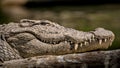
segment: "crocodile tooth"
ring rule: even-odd
[[[75,50],[79,49],[78,48],[78,44],[75,44]]]
[[[94,40],[94,35],[92,37]]]
[[[52,43],[55,44],[55,42]]]
[[[105,43],[107,40],[108,39],[105,39]]]
[[[85,45],[88,43],[85,41],[84,44]]]
[[[102,44],[102,40],[100,38],[99,42],[100,46]]]
[[[83,46],[81,42],[80,47],[82,47]]]
[[[71,44],[74,42],[70,41]]]
[[[67,41],[64,42],[67,43]]]

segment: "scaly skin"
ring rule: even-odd
[[[108,30],[103,29],[105,28],[98,28],[93,31],[86,32],[80,31],[70,28],[66,28],[55,23],[51,22],[47,20],[32,20],[24,19],[19,22],[21,23],[12,23],[1,25],[0,26],[0,34],[1,38],[0,39],[1,43],[0,44],[0,57],[1,61],[5,61],[15,59],[30,57],[34,56],[47,55],[58,55],[62,54],[77,53],[83,52],[100,49],[105,49],[109,47],[112,43],[114,39],[114,33]]]

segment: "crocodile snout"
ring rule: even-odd
[[[95,31],[91,32],[95,35],[96,38],[100,39],[104,39],[105,42],[108,40],[112,42],[113,42],[113,41],[115,37],[114,33],[111,31],[107,30],[103,28],[96,28]]]
[[[73,33],[68,33],[66,36],[67,39],[68,37],[68,41],[69,39],[71,44],[69,45],[74,45],[74,48],[72,48],[76,50],[75,51],[81,52],[94,50],[101,49],[105,49],[112,45],[112,43],[115,37],[114,33],[112,31],[104,29],[105,28],[96,28],[94,31],[86,32],[79,31],[79,32],[75,30],[72,30]],[[67,31],[70,32],[72,31]],[[75,44],[72,44],[73,43]]]

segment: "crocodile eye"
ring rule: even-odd
[[[50,23],[42,21],[43,22],[40,22],[41,25],[45,25],[50,24]]]
[[[23,19],[19,21],[21,22],[19,23],[35,23],[35,20]]]
[[[30,22],[30,20],[28,19],[23,19],[19,21],[22,23]]]

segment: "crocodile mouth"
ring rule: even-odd
[[[46,44],[50,44],[55,45],[62,43],[67,45],[68,43],[70,45],[69,49],[74,51],[77,52],[82,52],[94,50],[101,49],[106,49],[110,46],[111,46],[115,36],[114,35],[111,31],[107,30],[106,30],[103,28],[98,28],[93,31],[87,32],[83,32],[81,33],[85,34],[83,38],[82,37],[81,35],[79,39],[79,36],[74,34],[74,36],[73,37],[69,35],[66,35],[65,33],[65,37],[58,40],[58,39],[54,41],[50,41],[50,39],[48,40],[43,39],[45,40],[43,40],[38,38],[40,41]],[[78,37],[75,37],[76,36]]]
[[[65,37],[64,38],[60,38],[58,42],[58,38],[56,42],[56,40],[52,41],[49,40],[51,39],[47,40],[49,39],[45,40],[46,39],[43,40],[39,38],[37,39],[41,40],[39,41],[45,44],[49,44],[47,45],[52,44],[54,48],[55,46],[59,45],[63,44],[62,45],[64,44],[65,46],[68,45],[69,45],[69,48],[67,49],[71,50],[71,52],[75,53],[79,52],[83,52],[95,50],[102,49],[106,49],[110,46],[111,46],[115,36],[114,35],[111,31],[107,30],[106,30],[103,28],[98,28],[93,31],[83,33],[85,32],[82,33],[86,35],[82,38],[80,35],[80,39],[77,34],[76,36],[78,37],[75,37],[75,34],[73,35],[74,37],[70,36],[65,34]],[[62,53],[62,50],[61,51]]]

